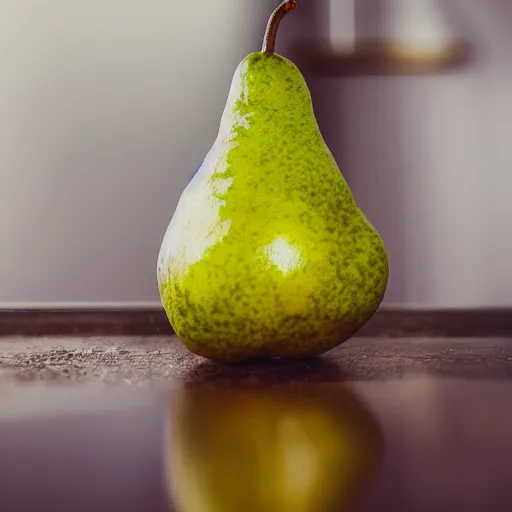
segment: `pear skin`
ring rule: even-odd
[[[235,362],[264,357],[301,358],[319,355],[344,342],[370,319],[381,303],[388,282],[388,259],[383,241],[355,202],[352,194],[319,130],[307,84],[297,67],[285,57],[263,51],[251,53],[239,65],[234,75],[217,137],[202,165],[182,194],[163,241],[158,259],[157,275],[162,304],[177,335],[192,352],[217,361]]]

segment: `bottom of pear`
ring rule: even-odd
[[[290,361],[301,361],[315,359],[336,347],[347,341],[355,332],[354,331],[347,335],[340,337],[335,341],[334,340],[324,341],[316,346],[312,346],[308,344],[302,349],[295,345],[288,348],[283,346],[275,347],[250,347],[234,346],[229,348],[212,345],[211,346],[197,345],[189,341],[181,340],[186,347],[193,353],[199,356],[219,363],[230,364],[241,364],[246,363]]]

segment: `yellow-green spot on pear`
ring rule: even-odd
[[[267,29],[264,51],[250,54],[240,64],[235,72],[217,138],[199,170],[182,194],[161,246],[157,272],[162,304],[177,335],[192,352],[214,360],[233,362],[266,357],[301,358],[319,355],[345,341],[364,325],[376,311],[383,297],[388,282],[388,260],[382,239],[356,204],[352,194],[320,132],[314,113],[309,90],[301,73],[292,62],[272,52],[277,24],[284,13],[297,3],[292,1],[283,3],[274,13]]]

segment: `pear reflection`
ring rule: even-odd
[[[179,512],[240,512],[245,511],[310,512],[352,511],[377,471],[381,461],[383,444],[379,426],[372,414],[355,394],[346,387],[338,385],[308,384],[309,385],[234,389],[203,386],[179,391],[174,395],[167,433],[167,477],[172,500]]]

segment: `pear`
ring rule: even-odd
[[[234,75],[217,137],[200,168],[183,192],[162,242],[157,265],[158,285],[163,306],[177,335],[191,351],[204,357],[229,363],[262,358],[305,358],[322,354],[348,339],[370,319],[381,303],[388,282],[388,260],[382,239],[357,205],[350,190],[321,134],[314,114],[310,92],[302,75],[294,63],[273,52],[278,23],[284,15],[298,4],[295,0],[280,4],[270,18],[262,51],[249,54],[239,65]]]
[[[179,512],[329,512],[354,510],[373,483],[383,459],[383,435],[378,421],[357,395],[344,385],[317,383],[301,385],[237,388],[219,387],[217,383],[210,387],[202,386],[177,391],[172,400],[165,431],[165,470],[168,493]]]

